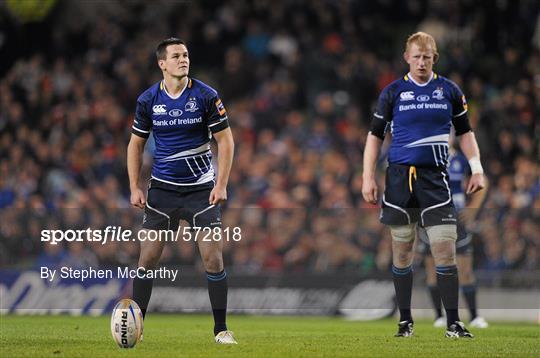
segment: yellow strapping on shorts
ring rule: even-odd
[[[414,166],[410,166],[409,169],[409,189],[411,193],[413,192],[412,183],[413,176],[415,181],[417,178],[416,167]]]

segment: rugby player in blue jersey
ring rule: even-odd
[[[131,194],[131,205],[144,209],[143,229],[160,230],[177,230],[181,219],[186,220],[192,227],[211,228],[221,227],[220,204],[228,198],[226,189],[233,158],[234,144],[225,108],[217,92],[209,86],[188,76],[190,63],[188,50],[185,43],[177,38],[169,38],[158,44],[156,52],[157,62],[164,78],[142,93],[138,98],[131,138],[127,149],[127,164]],[[222,256],[223,241],[208,241],[196,240],[207,275],[209,293],[214,319],[214,330],[215,342],[223,344],[236,344],[232,332],[227,329],[226,314],[228,284]],[[165,241],[142,241],[140,247],[138,266],[148,270],[157,268]],[[151,132],[155,141],[154,161],[148,191],[148,199],[141,188],[140,175],[144,147]],[[135,278],[133,284],[133,297],[145,315],[154,282],[151,278]],[[217,161],[218,175],[215,179],[209,140],[213,137],[217,143],[218,149]]]
[[[448,182],[447,166],[448,160],[448,141],[452,124],[460,143],[460,148],[467,158],[472,171],[467,188],[467,195],[484,189],[485,183],[477,142],[469,124],[466,101],[464,95],[455,83],[433,72],[433,66],[439,57],[433,36],[419,31],[407,39],[404,57],[409,66],[409,73],[384,88],[380,95],[365,146],[364,157],[362,194],[366,201],[375,204],[378,200],[378,190],[376,182],[376,165],[385,134],[390,130],[392,139],[388,155],[389,166],[386,171],[385,191],[382,197],[381,222],[389,226],[392,238],[393,262],[392,270],[397,302],[400,313],[397,337],[409,337],[413,335],[413,320],[411,312],[413,244],[418,224],[426,229],[436,267],[437,283],[447,316],[446,337],[472,337],[459,318],[458,309],[459,286],[455,254],[455,244],[457,237],[457,218]]]

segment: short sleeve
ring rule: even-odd
[[[209,129],[212,133],[216,133],[229,127],[228,118],[227,112],[223,103],[219,96],[215,95],[210,98],[207,105],[208,106],[207,111],[207,121]]]
[[[385,87],[379,96],[377,104],[376,110],[373,115],[375,118],[384,120],[386,122],[391,122],[393,118],[392,117],[393,109],[392,111],[393,106],[392,101],[392,95],[389,87]]]
[[[459,117],[467,113],[467,102],[465,96],[461,90],[456,84],[452,83],[452,94],[451,98],[452,110],[452,114],[454,118]]]
[[[147,103],[139,97],[136,107],[134,122],[132,128],[132,133],[136,135],[144,138],[148,138],[152,127],[152,121],[150,116],[148,112]]]
[[[450,97],[452,108],[452,121],[455,131],[456,136],[462,135],[472,130],[469,121],[467,114],[467,102],[465,96],[459,87],[455,83],[451,82],[451,99]]]

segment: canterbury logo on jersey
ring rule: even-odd
[[[163,115],[167,114],[166,104],[160,104],[158,105],[154,105],[152,108],[154,116],[155,115]]]
[[[219,98],[215,103],[217,109],[220,116],[223,116],[226,112],[225,108],[223,104]]]
[[[408,101],[413,100],[415,99],[414,92],[412,91],[405,91],[407,92],[402,92],[400,95],[400,100],[403,101]]]

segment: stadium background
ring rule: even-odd
[[[130,209],[125,157],[136,98],[144,89],[160,79],[153,52],[157,42],[173,34],[187,41],[191,58],[191,75],[217,88],[229,112],[236,143],[236,155],[229,186],[229,199],[224,216],[225,225],[242,227],[243,240],[226,245],[226,264],[234,284],[270,290],[279,286],[324,289],[330,295],[339,287],[353,287],[355,282],[371,279],[385,280],[391,261],[389,233],[378,223],[378,209],[364,202],[361,196],[361,166],[364,143],[379,90],[407,71],[401,55],[405,38],[419,29],[431,33],[437,38],[441,60],[434,69],[458,83],[468,98],[470,120],[477,136],[490,186],[487,202],[477,221],[472,224],[481,308],[537,308],[533,302],[509,301],[504,292],[535,295],[540,287],[540,195],[539,169],[540,22],[538,1],[322,1],[150,1],[27,1],[6,1],[0,7],[0,195],[0,266],[3,270],[4,291],[24,273],[44,265],[103,266],[134,265],[139,251],[135,243],[43,245],[38,239],[41,228],[103,228],[109,224],[132,228],[139,226],[142,212]],[[203,270],[194,245],[179,243],[166,246],[162,263],[182,266],[180,286],[205,284],[197,279]],[[497,293],[502,298],[489,306],[482,298],[482,292]],[[334,308],[321,301],[314,303],[318,313],[333,313]],[[149,174],[152,145],[148,145],[144,173]],[[419,265],[414,285],[422,289],[422,271]],[[257,302],[243,303],[238,308],[257,308]],[[161,310],[205,308],[174,306]],[[417,307],[428,308],[427,300],[417,302]],[[129,292],[129,282],[119,290]]]

